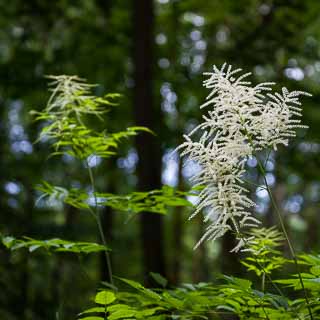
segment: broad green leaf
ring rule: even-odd
[[[118,319],[129,318],[133,317],[136,313],[136,310],[129,306],[124,304],[116,304],[107,308],[107,311],[111,313],[110,314],[108,317],[109,320],[114,320]]]
[[[124,310],[119,310],[113,313],[109,316],[108,317],[109,320],[125,319],[131,318],[135,316],[136,312],[136,311],[128,309],[122,309]]]
[[[106,305],[110,304],[116,300],[116,298],[115,294],[111,291],[102,291],[98,293],[95,298],[95,302],[98,304]]]

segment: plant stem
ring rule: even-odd
[[[107,247],[107,245],[106,240],[101,221],[100,212],[99,214],[98,207],[97,198],[95,192],[95,182],[92,170],[90,166],[89,165],[88,161],[86,161],[86,166],[87,164],[91,185],[95,203],[94,210],[90,210],[93,214],[95,218],[98,228],[100,234],[101,240],[104,246]],[[111,263],[110,255],[105,249],[105,255],[108,271],[109,278],[112,285],[114,285],[113,280],[112,268]]]
[[[278,217],[281,227],[282,230],[288,244],[290,252],[295,264],[298,274],[300,284],[304,294],[304,297],[306,301],[309,314],[311,320],[313,320],[313,316],[311,310],[309,301],[305,287],[303,281],[301,274],[300,269],[294,247],[293,246],[288,235],[281,213],[277,205],[270,188],[266,178],[266,172],[259,159],[256,157],[258,162],[259,168],[263,176],[264,182],[269,196],[272,204]]]
[[[264,294],[265,290],[265,275],[266,275],[264,271],[262,274],[262,282],[261,286],[262,288],[261,289]]]

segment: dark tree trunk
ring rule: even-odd
[[[204,242],[195,250],[193,256],[192,276],[192,280],[195,284],[196,283],[204,281],[208,281],[209,275],[210,270],[209,270],[207,250],[206,243]],[[195,243],[197,243],[199,240],[203,235],[205,231],[205,226],[203,222],[203,218],[201,214],[199,214],[194,218],[194,222],[197,226]]]
[[[105,207],[101,213],[101,220],[103,231],[105,237],[106,243],[108,247],[112,248],[111,242],[113,237],[112,232],[114,222],[114,218],[113,211],[110,207]],[[109,268],[105,252],[102,252],[99,257],[100,261],[100,276],[101,280],[109,283],[113,283],[111,277],[112,272]],[[108,23],[112,10],[113,2],[110,0],[96,0],[96,3],[103,13],[104,21],[104,26],[101,31],[105,32],[104,28],[107,27],[108,29]],[[109,193],[115,193],[115,178],[112,173],[116,170],[114,163],[115,163],[114,159],[106,161],[106,167],[109,172],[107,184],[105,192]],[[109,256],[112,269],[111,253]]]
[[[154,22],[154,9],[152,0],[133,1],[133,18],[134,40],[133,56],[134,62],[134,114],[136,125],[148,127],[154,130],[161,122],[160,111],[153,107],[153,77],[152,73],[153,65],[153,50],[154,34],[153,30]],[[149,272],[157,272],[166,276],[165,267],[163,237],[163,221],[162,216],[146,212],[141,214],[141,236],[143,255],[144,269],[144,273],[146,277],[146,284],[150,284],[148,277]],[[139,159],[137,168],[138,184],[138,189],[142,191],[159,188],[161,181],[161,148],[159,139],[149,134],[143,133],[138,135],[136,142],[136,146]]]
[[[242,272],[242,266],[239,259],[239,254],[230,251],[237,245],[237,242],[234,234],[230,232],[228,232],[223,236],[222,241],[222,253],[223,259],[221,259],[221,270],[223,274],[230,275],[241,276]]]

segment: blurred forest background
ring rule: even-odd
[[[29,113],[31,109],[42,110],[49,96],[45,75],[75,74],[97,84],[96,93],[118,92],[122,95],[119,106],[113,108],[105,125],[109,132],[123,129],[130,125],[142,125],[154,130],[156,137],[144,133],[122,145],[118,155],[107,161],[98,160],[92,164],[98,178],[97,186],[102,192],[127,193],[136,190],[152,190],[167,184],[183,190],[189,190],[188,178],[197,165],[183,166],[177,155],[170,156],[171,152],[182,140],[182,134],[190,131],[201,119],[199,107],[208,93],[201,86],[204,71],[210,70],[213,64],[220,66],[224,61],[253,73],[253,82],[276,81],[280,87],[311,92],[313,97],[304,100],[304,123],[310,126],[309,130],[300,132],[300,136],[289,147],[273,154],[267,164],[267,178],[283,211],[288,228],[298,250],[320,251],[320,217],[319,213],[320,185],[320,2],[313,0],[146,0],[133,1],[89,0],[68,1],[18,0],[0,1],[0,189],[0,232],[7,235],[26,236],[45,239],[57,237],[69,240],[99,241],[94,221],[87,214],[67,206],[46,207],[35,204],[39,194],[34,188],[43,178],[59,185],[86,187],[87,179],[80,164],[67,157],[53,157],[48,159],[49,147],[46,143],[34,144],[40,129],[39,123],[35,123]],[[194,252],[193,247],[205,229],[200,216],[188,223],[190,209],[176,208],[163,215],[145,213],[128,220],[126,213],[104,209],[103,224],[109,245],[112,249],[113,274],[152,284],[148,276],[149,271],[161,273],[173,285],[183,282],[211,281],[217,271],[238,275],[243,272],[236,256],[228,253],[234,245],[232,237],[225,237],[221,243],[207,243]],[[87,306],[100,281],[108,281],[106,266],[102,258],[96,255],[79,257],[61,254],[45,255],[40,252],[30,256],[25,250],[12,254],[0,247],[0,319],[54,319],[59,312],[59,319],[74,319],[81,308]],[[259,187],[251,189],[253,199],[257,202],[257,215],[269,226],[277,223],[270,207],[267,192]],[[259,184],[255,158],[248,162],[251,178]]]

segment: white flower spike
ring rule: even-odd
[[[277,150],[278,145],[288,145],[288,139],[296,136],[295,128],[307,128],[300,124],[301,110],[299,96],[311,94],[299,91],[289,92],[286,88],[282,88],[282,93],[271,93],[271,82],[263,83],[253,86],[246,79],[251,73],[236,76],[242,69],[232,70],[232,66],[224,64],[220,70],[215,65],[212,72],[205,73],[208,78],[203,83],[205,87],[211,90],[205,102],[200,108],[208,108],[208,113],[202,117],[204,121],[188,134],[184,136],[185,140],[178,148],[182,151],[180,156],[186,156],[189,160],[197,162],[201,168],[191,179],[195,186],[203,186],[196,209],[190,219],[204,209],[206,212],[204,221],[209,223],[206,232],[195,247],[196,248],[205,240],[215,240],[223,236],[228,230],[232,230],[237,234],[238,244],[232,251],[240,251],[250,239],[244,239],[240,231],[247,227],[256,227],[260,222],[252,216],[251,208],[256,204],[247,197],[248,190],[244,188],[243,176],[247,159],[256,151],[270,148]]]

